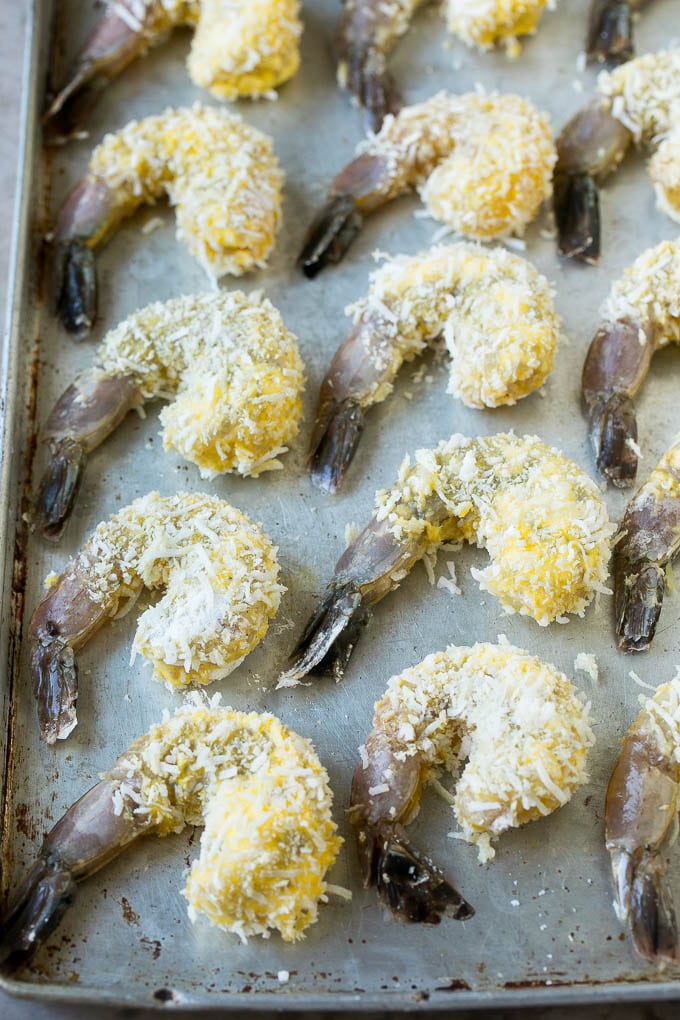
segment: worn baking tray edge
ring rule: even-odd
[[[42,206],[42,171],[40,125],[52,4],[31,0],[25,35],[25,53],[22,76],[21,126],[4,345],[0,370],[0,440],[3,453],[0,469],[0,555],[4,594],[0,624],[0,653],[6,668],[0,672],[0,763],[2,847],[6,846],[9,827],[15,823],[11,815],[13,703],[19,681],[17,653],[21,637],[25,556],[23,506],[28,489],[35,428],[31,411],[35,399],[38,341],[34,317],[26,314],[33,294],[35,309],[41,296],[41,268],[38,263],[41,246],[36,228]],[[284,992],[264,997],[269,1007],[303,1010],[338,1009],[354,1012],[379,1009],[408,1011],[504,1008],[670,1000],[678,997],[678,982],[637,981],[629,983],[573,984],[551,982],[504,991],[435,990],[429,996],[395,992],[384,994]],[[214,1003],[205,1004],[178,997],[168,1002],[128,994],[122,989],[99,992],[49,983],[38,985],[0,976],[0,988],[16,996],[44,1001],[166,1008],[190,1007],[195,1012],[215,1008],[248,1012],[263,1008],[263,997],[240,994],[217,996]],[[6,893],[6,881],[0,855],[0,888]]]

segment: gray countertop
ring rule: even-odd
[[[7,273],[10,258],[9,245],[16,179],[17,142],[19,125],[20,71],[26,13],[22,4],[11,0],[0,0],[0,94],[3,99],[3,129],[0,135],[0,221],[4,226],[0,248],[0,305],[4,310]],[[97,1014],[100,1020],[116,1017],[143,1017],[157,1015],[153,1012],[82,1006],[78,1007],[54,1005],[14,999],[0,992],[0,1016],[5,1020],[58,1020],[77,1020]],[[678,1015],[678,1006],[671,1003],[652,1005],[623,1006],[614,1003],[603,1006],[529,1011],[525,1009],[503,1012],[502,1017],[550,1016],[551,1020],[571,1020],[585,1017],[618,1020],[670,1020]],[[498,1011],[473,1013],[461,1012],[458,1016],[499,1017]],[[422,1012],[418,1015],[430,1017],[443,1015],[435,1012]],[[290,1013],[289,1016],[311,1016],[312,1014]],[[345,1014],[327,1013],[323,1016],[340,1016]],[[384,1013],[384,1017],[395,1015]]]

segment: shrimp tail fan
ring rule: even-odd
[[[393,826],[379,831],[373,835],[366,833],[360,852],[363,859],[366,884],[375,885],[382,902],[397,916],[411,923],[439,924],[444,914],[448,914],[458,920],[465,920],[474,916],[474,909],[449,882],[437,866],[409,842],[400,827]]]
[[[615,3],[610,0],[593,0],[590,14],[586,50],[588,59],[612,63],[622,63],[630,60],[633,55],[633,16],[630,0],[619,0]]]
[[[0,970],[6,973],[13,972],[27,962],[55,929],[74,900],[76,892],[76,884],[70,871],[64,869],[60,862],[47,856],[39,859],[23,883],[13,904],[0,925]]]
[[[559,240],[559,249],[564,256],[595,264],[599,261],[601,253],[601,238],[599,196],[597,186],[589,172],[579,173],[557,173],[554,182],[554,208]]]
[[[65,438],[58,443],[52,455],[48,466],[43,476],[35,503],[33,519],[34,525],[44,537],[51,539],[59,538],[72,511],[82,478],[87,456],[82,444],[70,438]]]
[[[298,263],[304,275],[309,278],[315,277],[326,265],[340,262],[362,228],[363,218],[357,207],[354,199],[347,195],[337,195],[329,200],[312,222],[305,239]]]
[[[665,880],[666,863],[658,853],[644,853],[636,867],[633,881],[631,899],[631,920],[633,940],[637,951],[645,959],[658,962],[673,961],[677,960],[677,923],[671,895]]]
[[[353,458],[365,427],[364,413],[358,403],[352,399],[338,401],[331,399],[320,410],[312,440],[308,462],[312,481],[319,487],[333,494],[341,486],[348,468]]]
[[[332,585],[318,609],[311,619],[291,655],[292,665],[279,679],[277,688],[294,686],[309,673],[332,676],[338,681],[343,677],[345,668],[357,642],[370,617],[370,613],[362,604],[362,596],[356,585],[349,583],[341,586]]]

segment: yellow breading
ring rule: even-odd
[[[489,842],[505,831],[549,814],[569,800],[576,788],[587,780],[586,765],[587,750],[593,743],[589,706],[565,675],[552,666],[505,642],[498,645],[482,643],[469,647],[449,647],[390,680],[384,697],[375,705],[374,729],[387,734],[391,752],[397,759],[417,754],[426,770],[426,781],[444,769],[457,772],[462,760],[467,760],[456,786],[453,810],[466,840],[479,846],[480,859],[487,860],[495,855]]]
[[[237,291],[191,295],[152,304],[130,316],[105,336],[97,355],[97,364],[107,376],[132,376],[144,400],[177,396],[161,413],[165,449],[173,449],[199,467],[202,478],[233,471],[247,476],[282,467],[278,458],[296,434],[302,411],[301,396],[305,374],[294,335],[286,329],[276,308],[258,292],[248,296]]]
[[[680,115],[677,124],[663,141],[649,162],[649,174],[656,191],[658,208],[676,222],[680,222]]]
[[[123,604],[135,601],[142,589],[165,588],[162,598],[140,616],[133,647],[153,664],[155,677],[177,688],[192,683],[206,684],[230,674],[263,638],[276,611],[284,588],[279,583],[276,550],[259,526],[218,497],[187,493],[164,497],[153,491],[98,525],[64,575],[79,577],[86,595],[115,616]]]
[[[680,240],[664,241],[642,253],[613,286],[602,310],[602,318],[611,322],[623,319],[631,319],[642,326],[651,325],[654,329],[655,347],[663,347],[672,342],[680,342]]]
[[[612,100],[612,114],[631,131],[636,141],[646,146],[656,143],[676,123],[680,122],[680,47],[672,50],[645,55],[626,62],[612,71],[602,71],[598,77],[597,91]]]
[[[246,940],[251,935],[269,936],[271,929],[279,931],[284,941],[297,941],[317,918],[318,904],[326,894],[325,874],[335,861],[341,842],[331,815],[332,796],[327,775],[310,742],[290,730],[272,715],[241,712],[219,705],[219,695],[206,705],[195,696],[193,702],[168,715],[125,751],[107,776],[120,783],[113,800],[118,814],[133,808],[135,815],[148,816],[158,835],[181,831],[185,825],[203,825],[199,857],[192,864],[184,891],[192,921],[202,914],[215,925]]]
[[[511,94],[480,95],[473,93],[456,96],[440,93],[423,103],[404,108],[396,117],[388,114],[379,133],[362,144],[359,151],[388,159],[390,184],[385,191],[385,202],[415,186],[431,214],[466,237],[482,239],[522,233],[552,191],[552,171],[557,157],[548,121],[529,101]]]
[[[116,133],[108,134],[93,152],[89,167],[89,180],[101,181],[111,195],[110,205],[115,203],[117,221],[129,215],[143,203],[152,203],[165,194],[176,208],[178,235],[213,279],[228,273],[238,275],[267,262],[280,222],[282,176],[269,137],[244,123],[238,116],[221,109],[195,104],[192,108],[173,110],[130,123]],[[84,240],[92,248],[103,240],[111,225],[104,220],[100,229]]]
[[[110,3],[120,18],[133,29],[152,43],[159,41],[175,26],[184,25],[196,28],[187,64],[190,76],[194,83],[209,90],[217,97],[232,100],[242,97],[256,98],[268,94],[295,74],[299,66],[299,39],[302,31],[298,0],[127,0],[125,5]]]
[[[374,361],[392,362],[392,370],[383,374],[388,381],[370,396],[370,404],[384,399],[392,389],[391,381],[401,362],[417,356],[430,341],[443,334],[451,359],[449,392],[472,407],[492,407],[514,403],[540,386],[552,369],[560,327],[549,283],[525,260],[501,248],[491,249],[463,243],[437,247],[414,256],[390,259],[372,275],[367,297],[348,309],[359,323],[362,319],[379,322],[385,342],[365,353]]]
[[[468,45],[488,49],[498,42],[505,42],[511,56],[516,56],[520,52],[515,37],[534,33],[546,7],[555,7],[547,0],[447,0],[445,6],[448,29]]]
[[[533,436],[520,437],[510,433],[472,439],[456,434],[433,450],[418,450],[412,467],[407,456],[396,485],[377,494],[374,513],[378,520],[387,520],[396,539],[409,535],[426,535],[433,548],[445,540],[465,540],[487,550],[491,561],[485,569],[471,571],[483,589],[495,595],[507,611],[530,616],[543,626],[567,613],[582,613],[597,591],[609,591],[604,584],[607,577],[611,535],[615,532],[596,484],[574,463]],[[441,526],[430,523],[432,501],[443,503],[450,513]]]
[[[242,97],[256,97],[265,95],[294,76],[300,65],[299,40],[302,31],[298,0],[201,0],[196,30],[188,62],[189,74],[195,83],[210,90],[216,97],[232,100]]]

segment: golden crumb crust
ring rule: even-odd
[[[394,756],[418,755],[430,776],[436,776],[443,768],[454,772],[466,761],[456,785],[453,809],[465,839],[478,845],[482,861],[495,856],[489,841],[507,830],[547,815],[568,802],[575,790],[587,780],[586,760],[589,747],[594,743],[588,704],[564,673],[504,640],[499,644],[479,643],[471,647],[450,647],[427,657],[423,662],[391,678],[384,697],[375,705],[374,728],[387,734]]]
[[[113,802],[118,813],[128,810],[148,818],[159,835],[182,831],[185,825],[203,825],[198,858],[192,863],[184,891],[192,921],[202,915],[215,925],[246,940],[251,935],[269,936],[271,930],[278,930],[285,941],[297,941],[317,919],[319,902],[326,894],[325,874],[334,862],[341,844],[331,814],[332,796],[326,772],[309,741],[299,736],[270,714],[246,713],[219,706],[219,695],[206,704],[197,697],[153,727],[124,753],[107,776],[119,783]]]
[[[239,116],[222,109],[195,104],[192,108],[177,109],[129,123],[118,132],[107,134],[91,156],[89,175],[104,184],[116,198],[120,218],[130,214],[142,203],[152,203],[165,194],[176,208],[178,237],[184,241],[193,255],[214,279],[227,274],[238,275],[265,264],[280,224],[282,175],[269,137],[244,123]],[[93,246],[102,238],[96,234],[89,242]]]

